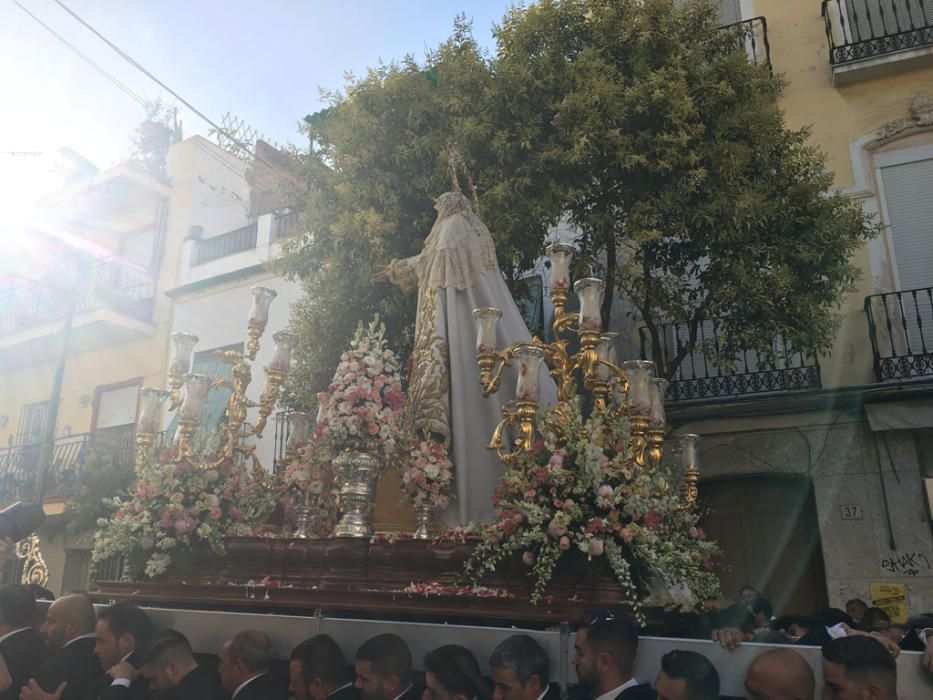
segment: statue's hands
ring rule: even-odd
[[[385,283],[390,281],[390,277],[391,265],[385,265],[377,270],[372,276],[371,281],[374,283]]]

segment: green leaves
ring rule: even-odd
[[[719,318],[719,356],[728,357],[743,346],[767,356],[775,336],[783,333],[793,346],[819,352],[831,347],[837,305],[859,274],[850,258],[876,230],[855,202],[835,190],[821,153],[809,143],[807,131],[787,128],[777,100],[783,85],[766,66],[749,62],[741,30],[721,30],[710,0],[695,0],[676,10],[668,0],[547,0],[510,9],[495,31],[496,55],[486,56],[471,37],[469,24],[459,18],[449,39],[420,62],[410,58],[370,70],[363,78],[350,78],[344,93],[307,122],[314,149],[304,162],[312,191],[305,209],[310,236],[287,246],[281,268],[303,282],[307,296],[295,309],[293,325],[303,339],[286,402],[309,411],[358,321],[381,312],[397,351],[409,349],[415,304],[390,287],[371,284],[371,273],[392,258],[415,255],[433,224],[432,198],[452,188],[445,147],[451,141],[464,160],[457,177],[466,190],[475,185],[482,215],[496,242],[500,265],[509,278],[519,277],[542,254],[547,229],[563,217],[579,234],[578,271],[604,276],[615,294],[630,300],[651,336],[665,323],[689,324]],[[684,355],[679,353],[658,368],[670,377]],[[602,315],[608,323],[613,296],[608,294]]]

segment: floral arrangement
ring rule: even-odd
[[[123,556],[144,567],[145,576],[154,577],[166,572],[170,565],[185,553],[195,553],[205,545],[219,555],[225,554],[223,537],[251,535],[276,507],[274,494],[259,481],[252,478],[244,467],[226,458],[210,469],[203,469],[187,461],[173,462],[170,450],[143,460],[137,480],[126,496],[104,500],[112,513],[109,518],[98,518],[92,557],[94,563],[115,556]]]
[[[415,509],[426,508],[433,510],[442,510],[448,506],[453,496],[453,465],[449,457],[445,446],[441,441],[429,439],[418,441],[410,447],[408,458],[400,465],[403,496]]]
[[[329,447],[331,456],[348,447],[376,453],[387,461],[395,455],[397,446],[397,430],[401,420],[405,399],[402,389],[399,358],[386,346],[385,327],[377,317],[367,326],[360,324],[348,349],[341,357],[328,391],[318,394],[319,409],[313,442]]]
[[[577,402],[566,410],[560,434],[556,433],[550,412],[539,416],[538,429],[543,438],[502,477],[494,496],[496,519],[484,528],[478,545],[466,566],[466,573],[474,582],[508,557],[520,555],[534,579],[532,603],[541,601],[558,560],[576,550],[592,560],[604,557],[624,591],[637,617],[643,620],[640,604],[669,604],[674,598],[682,608],[694,606],[701,600],[718,595],[718,580],[712,572],[717,546],[705,538],[693,509],[682,509],[672,467],[662,465],[655,469],[639,466],[633,456],[627,418],[596,410],[585,419]],[[658,591],[678,592],[665,598]]]
[[[279,499],[284,508],[286,522],[295,527],[299,518],[298,506],[310,506],[311,520],[308,526],[308,535],[319,538],[325,538],[331,535],[336,524],[338,515],[337,500],[339,487],[331,466],[330,457],[323,444],[312,442],[299,448],[297,458],[292,460],[286,467],[282,479],[282,492]]]

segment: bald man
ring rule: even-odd
[[[748,669],[745,682],[748,700],[813,700],[815,691],[815,678],[812,668],[801,655],[790,649],[773,649],[765,652],[756,657]]]
[[[103,673],[100,663],[93,651],[96,645],[94,608],[89,598],[82,594],[71,594],[58,599],[48,609],[47,618],[40,631],[45,640],[51,654],[37,669],[33,678],[21,692],[20,700],[44,700],[50,695],[61,700],[86,700]]]
[[[244,630],[239,632],[224,644],[219,655],[218,671],[222,686],[230,695],[231,700],[263,700],[270,697],[287,697],[287,688],[281,683],[277,688],[269,672],[274,658],[271,641],[265,634],[257,630]]]

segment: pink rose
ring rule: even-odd
[[[535,558],[533,553],[527,550],[523,555],[522,559],[525,564],[531,567],[534,563]]]
[[[571,544],[569,537],[565,536],[560,537],[559,546],[561,550],[565,551],[569,549]]]
[[[599,556],[603,554],[604,550],[604,540],[597,538],[593,538],[595,539],[590,540],[589,547],[589,553],[594,556]]]

